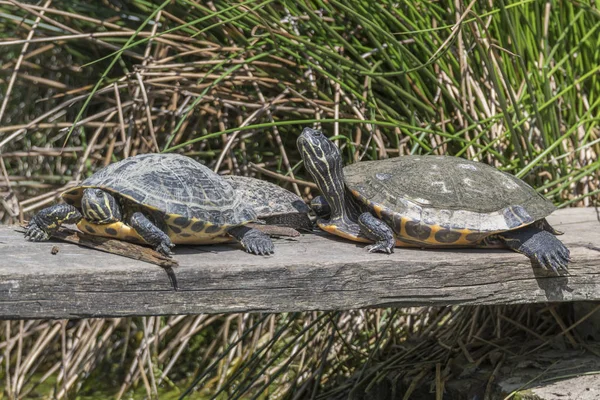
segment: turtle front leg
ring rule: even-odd
[[[166,233],[161,230],[154,224],[141,212],[135,212],[130,219],[130,225],[145,241],[156,249],[160,253],[166,256],[170,256],[173,254],[171,250],[174,245]]]
[[[506,246],[514,251],[521,253],[541,265],[558,273],[558,268],[567,271],[567,266],[570,260],[570,253],[566,246],[550,232],[531,225],[520,229],[500,233],[496,235]]]
[[[47,241],[55,230],[63,223],[78,223],[83,217],[79,210],[73,206],[68,204],[58,204],[44,209],[37,213],[30,221],[26,229],[25,238],[32,241]]]
[[[395,239],[393,231],[386,223],[367,212],[365,212],[359,216],[358,221],[362,233],[368,238],[376,242],[372,245],[371,245],[366,248],[369,252],[377,252],[379,251],[388,253],[393,253],[395,245]]]
[[[256,229],[250,228],[246,226],[237,226],[228,229],[227,233],[237,240],[244,248],[247,252],[259,255],[266,255],[274,253],[274,246],[270,236]]]

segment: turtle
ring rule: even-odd
[[[380,160],[359,162],[344,167],[339,148],[320,131],[306,127],[296,141],[306,168],[323,195],[314,199],[319,217],[316,224],[324,231],[355,241],[369,243],[367,251],[392,253],[395,246],[406,247],[470,247],[507,248],[527,256],[531,261],[556,272],[560,269],[566,271],[570,258],[570,251],[555,235],[561,234],[544,219],[556,209],[554,205],[522,180],[486,164],[451,156],[402,156]],[[322,216],[327,211],[331,212],[328,219]]]
[[[267,181],[251,177],[231,175],[227,175],[222,177],[232,185],[244,203],[253,207],[257,214],[258,221],[263,224],[285,227],[301,230],[310,231],[313,229],[313,224],[309,216],[311,209],[299,196],[277,185]]]
[[[159,252],[168,256],[172,255],[171,248],[176,244],[207,244],[227,242],[236,239],[248,252],[264,256],[275,251],[270,236],[244,225],[257,219],[256,211],[243,201],[231,184],[202,164],[186,156],[175,154],[144,154],[131,157],[104,167],[78,185],[62,193],[63,202],[41,210],[30,220],[25,233],[27,240],[44,241],[63,223],[75,223],[80,230],[91,234],[151,245]]]

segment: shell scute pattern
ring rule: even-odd
[[[119,163],[109,165],[85,180],[80,187],[66,192],[63,197],[77,203],[82,194],[81,188],[97,187],[127,198],[145,207],[162,211],[168,215],[190,219],[206,221],[220,226],[241,224],[256,219],[254,210],[244,205],[231,186],[208,168],[199,168],[198,163],[184,156],[173,154],[164,155],[158,154],[144,154],[124,160]]]
[[[225,234],[228,227],[245,224],[256,219],[256,213],[252,208],[244,204],[231,185],[209,169],[187,157],[174,154],[145,154],[132,157],[103,168],[87,179],[79,186],[66,191],[62,196],[66,202],[80,208],[84,188],[97,187],[123,199],[123,206],[131,210],[142,207],[150,212],[156,221],[162,221],[168,235],[174,243],[204,244],[229,241],[230,237]],[[144,241],[131,227],[121,222],[109,225],[98,225],[82,220],[78,225],[87,232],[131,241],[132,237],[139,241]]]
[[[252,204],[258,215],[264,215],[268,214],[273,215],[277,214],[298,213],[308,213],[310,209],[298,196],[272,183],[248,177],[240,176],[223,176],[224,179],[232,185],[244,202]]]
[[[505,219],[507,226],[513,228],[529,224],[535,221],[523,207],[519,205],[510,206],[501,211]]]
[[[256,212],[258,219],[268,225],[288,227],[295,229],[312,230],[312,223],[308,215],[311,210],[300,197],[293,193],[281,187],[269,182],[250,177],[238,176],[223,176],[224,180],[231,184],[244,203],[252,207]]]
[[[523,181],[485,164],[447,156],[403,156],[374,162],[365,161],[345,167],[344,174],[346,183],[353,195],[382,217],[395,231],[399,224],[393,214],[399,214],[401,219],[399,238],[427,245],[465,245],[477,243],[484,237],[497,232],[519,228],[544,217],[554,211],[554,206]]]

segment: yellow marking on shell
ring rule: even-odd
[[[368,240],[368,239],[349,234],[340,230],[339,229],[336,225],[330,224],[332,225],[318,224],[319,227],[323,230],[330,233],[350,240],[359,242],[368,243],[372,243],[372,241]]]
[[[395,246],[398,247],[419,247],[419,245],[414,243],[407,242],[402,240],[402,236],[396,235],[396,242]],[[400,220],[400,231],[401,233],[406,231],[406,223],[411,220],[410,219],[405,217],[401,217]]]
[[[431,230],[430,234],[425,240],[419,240],[413,237],[407,236],[401,236],[397,240],[407,239],[413,247],[419,247],[419,244],[426,246],[437,247],[465,247],[474,246],[480,241],[471,241],[466,238],[468,234],[473,233],[473,231],[466,229],[450,229],[450,231],[460,233],[460,237],[455,241],[448,243],[440,242],[435,236],[439,231],[448,229],[438,225],[427,225]],[[406,223],[411,220],[403,217],[401,220],[401,232],[405,232]]]
[[[235,240],[225,231],[232,226],[229,225],[223,226],[213,232],[206,232],[206,230],[214,225],[205,221],[205,227],[198,233],[190,229],[193,223],[198,221],[193,221],[185,228],[177,227],[181,230],[178,234],[167,225],[167,234],[174,244],[213,244],[231,242]],[[90,227],[94,231],[94,235],[141,243],[146,243],[144,240],[133,228],[121,221],[104,225],[91,223],[83,218],[77,225],[83,232],[92,233],[85,228]],[[83,192],[87,187],[80,186],[76,188],[65,191],[60,195],[65,199],[69,198],[75,207],[81,207],[81,203]],[[117,193],[118,195],[135,203],[140,203],[136,199],[122,193]],[[117,235],[106,234],[106,228],[111,228],[117,231]],[[150,210],[159,210],[144,203],[143,207]],[[113,190],[97,186],[101,189],[114,194]],[[96,214],[95,209],[92,213]],[[245,224],[251,221],[248,221],[241,225]]]
[[[443,247],[468,246],[474,244],[471,242],[463,241],[463,236],[455,243],[447,244],[439,242],[432,238],[434,234],[442,228],[436,225],[437,229],[433,232],[427,240],[422,242],[415,242],[414,238],[407,237],[410,241],[406,241],[401,237],[396,236],[395,245],[397,247],[415,248],[422,247],[425,245],[433,245],[436,247]],[[327,232],[353,241],[365,243],[374,243],[371,240],[353,235],[347,233],[339,230],[338,226],[331,224],[332,225],[317,224],[321,229]],[[404,231],[406,223],[409,219],[405,218],[401,218],[401,223],[402,231]]]
[[[396,239],[395,246],[398,247],[407,247],[411,248],[420,247],[418,244],[406,242],[397,237]]]
[[[212,232],[207,232],[208,229],[216,225],[206,222],[204,228],[200,231],[196,232],[191,229],[193,225],[194,221],[185,228],[178,228],[182,231],[178,233],[174,232],[171,226],[167,224],[167,234],[175,244],[209,244],[224,243],[233,241],[233,238],[226,233],[227,229],[231,227],[230,225],[219,226],[219,229]]]
[[[356,242],[369,243],[374,243],[371,240],[353,235],[347,233],[339,230],[339,228],[335,225],[330,225],[318,224],[321,229],[327,232]],[[395,246],[400,247],[418,247],[420,246],[415,244],[409,243],[404,241],[399,238],[396,238]]]
[[[435,235],[438,231],[442,230],[442,227],[438,225],[437,225],[428,226],[431,228],[431,232],[428,238],[423,241],[423,243],[433,245],[440,245],[441,243],[435,239]]]
[[[468,245],[472,246],[476,244],[482,240],[480,239],[479,239],[475,241],[469,240],[467,239],[467,235],[474,233],[472,230],[466,229],[459,229],[461,230],[456,230],[456,231],[461,233],[461,236],[456,242],[457,245]]]
[[[474,246],[478,244],[480,240],[476,241],[468,240],[467,235],[474,232],[472,230],[464,229],[450,229],[451,231],[460,233],[460,237],[455,241],[448,243],[440,242],[435,236],[438,231],[449,229],[438,225],[427,225],[431,230],[430,235],[424,241],[407,235],[402,235],[402,233],[406,232],[406,223],[413,220],[405,217],[400,217],[400,231],[401,235],[397,235],[396,242],[396,246],[403,247],[421,247],[425,246],[430,247],[465,247]],[[390,210],[383,206],[369,201],[354,190],[351,190],[351,193],[373,210],[377,216],[381,219],[383,214],[393,215],[395,212]]]
[[[401,224],[400,231],[401,233],[406,231],[406,224],[409,220],[408,218],[402,217],[401,216],[401,221],[400,226]]]
[[[99,236],[139,243],[146,243],[142,237],[131,227],[121,221],[108,224],[95,224],[83,219],[76,225],[80,230],[84,232]],[[115,230],[116,234],[110,234],[111,230]]]
[[[383,208],[381,205],[372,204],[372,207],[375,212],[380,219],[382,218],[382,214]]]
[[[172,237],[170,233],[169,236],[174,244],[186,244],[193,245],[212,244],[225,243],[235,241],[232,237],[228,235],[224,235],[207,237],[197,237],[192,236],[188,237],[185,237],[180,234],[176,234]]]
[[[121,221],[109,224],[93,224],[83,218],[77,225],[81,231],[95,235],[137,243],[141,243],[146,244],[146,242],[133,228]],[[176,233],[168,228],[166,233],[174,244],[211,244],[231,242],[234,239],[223,233],[216,233],[209,236],[198,236],[198,232],[187,232],[183,229],[181,233]],[[116,234],[107,233],[112,229]],[[190,236],[184,236],[181,234],[190,234]]]

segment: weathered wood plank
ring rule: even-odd
[[[415,306],[419,305],[494,304],[582,300],[600,300],[600,219],[595,209],[565,209],[548,218],[556,228],[566,233],[561,238],[571,250],[573,260],[569,276],[558,277],[540,268],[533,268],[527,259],[521,255],[504,250],[434,250],[398,249],[391,255],[366,253],[362,244],[351,243],[325,234],[306,234],[298,238],[276,240],[276,254],[267,258],[246,254],[236,244],[215,246],[177,246],[175,250],[180,266],[174,269],[180,290],[175,292],[164,270],[157,266],[56,241],[41,243],[28,242],[11,226],[0,226],[0,318],[60,318],[257,311],[268,312],[359,308],[395,305]],[[61,251],[52,256],[51,249],[57,245]]]

